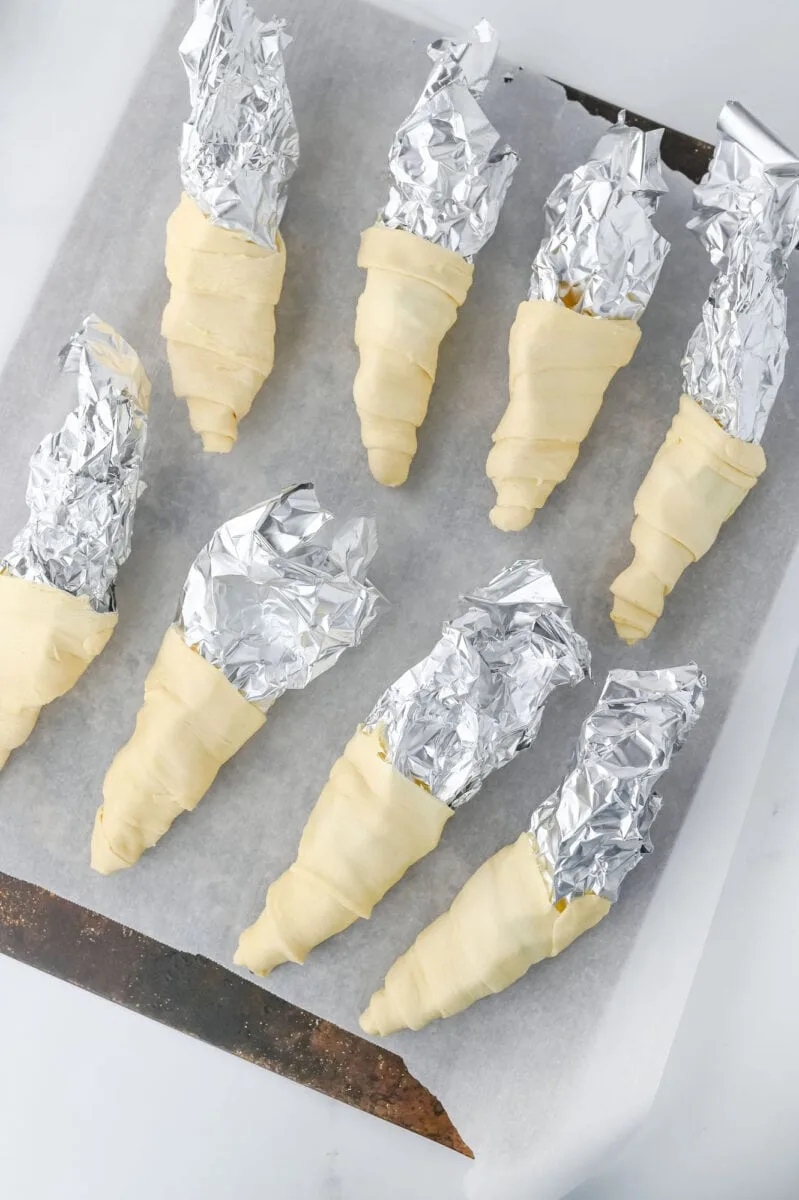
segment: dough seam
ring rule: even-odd
[[[494,486],[498,497],[489,517],[495,526],[508,532],[526,527],[554,490],[568,475],[600,409],[606,388],[619,368],[629,362],[641,336],[634,320],[595,318],[550,301],[530,300],[521,302],[509,336],[509,403],[492,437],[493,445],[486,462],[486,472]],[[561,428],[560,436],[550,436],[553,423]]]

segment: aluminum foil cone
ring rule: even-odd
[[[183,127],[180,155],[182,186],[215,224],[246,234],[251,240],[273,249],[286,201],[288,183],[296,168],[299,155],[299,140],[284,70],[283,51],[290,41],[282,20],[261,21],[244,0],[197,0],[195,18],[179,50],[190,84],[191,115]]]
[[[428,54],[435,64],[416,106],[397,131],[390,150],[388,164],[392,179],[388,201],[378,218],[384,225],[408,231],[456,252],[470,261],[493,234],[509,184],[519,160],[512,148],[502,143],[477,102],[486,86],[499,44],[495,31],[485,19],[475,26],[470,41],[459,43],[440,38],[428,47]]]
[[[357,645],[386,602],[365,576],[377,548],[376,524],[370,518],[339,521],[320,507],[312,484],[294,486],[222,525],[196,558],[190,570],[181,597],[176,622],[188,644],[219,669],[246,699],[266,710],[287,689],[300,689],[334,665],[345,649]]]
[[[535,740],[547,699],[556,686],[579,683],[590,671],[590,655],[585,641],[573,628],[570,611],[564,604],[551,577],[540,562],[519,560],[500,573],[487,586],[461,597],[458,615],[444,624],[442,636],[428,656],[401,676],[378,700],[365,723],[365,728],[380,728],[388,761],[405,777],[418,783],[455,809],[475,795],[489,774],[503,766]]]
[[[654,787],[702,713],[706,679],[695,663],[659,670],[611,670],[597,705],[582,726],[571,768],[559,788],[534,811],[530,828],[554,904],[590,893],[616,901],[622,880],[652,848],[648,834],[662,803]]]
[[[587,163],[564,175],[546,202],[545,213],[548,232],[533,263],[529,298],[557,301],[577,311],[598,317],[638,319],[647,307],[671,244],[656,231],[652,222],[661,195],[668,190],[662,175],[660,152],[662,129],[645,132],[626,125],[623,110],[616,123],[599,139]]]
[[[134,349],[109,326],[92,313],[60,353],[61,371],[77,375],[78,402],[59,431],[44,438],[32,456],[26,496],[30,516],[0,564],[0,568],[19,577],[53,586],[76,596],[87,596],[97,612],[116,611],[114,588],[117,572],[130,553],[136,503],[144,486],[141,475],[147,434],[150,382]]]
[[[685,390],[731,434],[746,441],[760,442],[783,377],[787,348],[785,295],[783,287],[789,256],[799,237],[799,159],[740,105],[733,101],[722,109],[718,122],[721,137],[707,174],[694,191],[695,216],[688,223],[719,269],[702,310],[702,320],[690,338],[682,364]]]

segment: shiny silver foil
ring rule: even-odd
[[[266,711],[285,690],[302,688],[333,665],[346,648],[357,645],[386,602],[365,576],[377,548],[376,524],[368,518],[340,522],[320,507],[312,484],[303,484],[290,489],[221,525],[193,563],[184,586],[176,621],[186,642],[220,670],[245,698]]]
[[[706,679],[693,661],[684,666],[658,670],[611,670],[597,705],[585,721],[579,737],[571,769],[560,786],[533,814],[530,829],[554,904],[591,893],[616,901],[623,879],[652,847],[648,835],[662,802],[653,788],[702,713]]]
[[[498,134],[478,105],[498,50],[498,37],[485,19],[475,26],[470,41],[459,44],[442,38],[428,46],[428,54],[435,65],[415,108],[397,131],[389,153],[389,168],[392,178],[389,199],[378,219],[386,226],[406,230],[456,252],[470,261],[493,234],[510,181],[519,160],[512,148],[500,143]]]
[[[286,201],[287,185],[296,168],[299,155],[299,140],[284,70],[283,51],[290,41],[281,20],[261,21],[244,0],[197,0],[195,19],[178,49],[190,83],[191,115],[183,127],[180,155],[182,187],[215,224],[246,234],[250,239],[274,250]]]
[[[651,221],[661,196],[668,190],[661,172],[660,145],[663,129],[645,132],[625,125],[625,112],[621,111],[617,123],[600,138],[587,163],[564,175],[547,200],[545,211],[548,233],[533,262],[529,298],[560,302],[570,308],[598,317],[638,319],[647,307],[671,244],[656,231]]]
[[[760,442],[783,377],[787,347],[784,281],[790,252],[799,238],[799,160],[736,101],[723,108],[717,124],[722,135],[705,178],[694,190],[695,215],[688,223],[719,268],[702,311],[702,320],[690,338],[682,364],[685,390],[731,434],[747,441]]]
[[[32,456],[26,496],[30,516],[0,564],[0,570],[89,599],[94,610],[107,613],[116,610],[114,587],[118,569],[130,553],[136,502],[144,486],[140,475],[147,434],[150,382],[134,349],[109,326],[91,313],[59,355],[62,372],[77,374],[78,403],[59,431],[44,438]]]
[[[406,672],[380,697],[365,723],[365,728],[380,728],[389,761],[400,772],[454,808],[474,797],[489,774],[500,768],[535,740],[547,699],[556,686],[579,683],[590,671],[590,655],[584,639],[573,630],[571,615],[542,563],[520,559],[495,577],[488,585],[460,598],[460,614],[443,626],[443,635],[426,658]]]

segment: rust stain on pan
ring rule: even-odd
[[[0,952],[42,970],[281,1075],[465,1154],[472,1156],[438,1100],[408,1072],[400,1057],[286,1002],[204,957],[183,953],[33,885],[0,873]]]

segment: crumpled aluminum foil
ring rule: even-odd
[[[368,729],[379,729],[386,748],[386,758],[398,771],[455,809],[473,797],[489,775],[532,744],[538,731],[547,698],[558,685],[579,683],[590,671],[590,655],[584,639],[573,629],[570,611],[564,604],[551,577],[539,561],[519,560],[500,573],[487,585],[461,598],[459,615],[443,625],[443,635],[426,658],[402,675],[378,700],[364,725]]]
[[[0,568],[18,577],[50,585],[74,595],[88,597],[95,612],[116,612],[114,585],[118,570],[130,553],[136,502],[144,488],[141,473],[147,434],[150,383],[139,358],[131,346],[95,314],[90,314],[59,356],[61,371],[77,374],[78,403],[59,431],[44,438],[31,457],[26,499],[30,514],[27,523],[16,536]]]
[[[339,521],[320,507],[312,484],[306,483],[292,488],[221,525],[191,566],[180,600],[176,622],[187,644],[218,668],[242,695],[265,711],[287,689],[299,690],[334,665],[345,649],[357,645],[386,602],[365,576],[377,548],[376,524],[371,518]]]
[[[554,904],[591,893],[616,901],[622,880],[652,848],[648,833],[662,803],[653,789],[702,713],[706,678],[694,662],[683,666],[658,670],[614,670],[609,673],[598,703],[582,727],[571,768],[558,790],[534,811],[530,829]]]
[[[485,19],[475,26],[470,42],[458,43],[443,38],[431,43],[427,51],[435,66],[414,109],[397,131],[389,153],[389,169],[393,180],[388,201],[378,219],[389,228],[401,228],[460,254],[469,262],[493,234],[504,199],[519,160],[517,153],[499,141],[499,135],[487,119],[477,101],[485,89],[499,45],[497,35]]]
[[[702,310],[702,319],[690,339],[682,362],[685,390],[730,433],[746,441],[760,442],[783,377],[787,347],[784,281],[790,252],[799,238],[799,159],[742,106],[733,101],[723,108],[717,124],[722,135],[705,178],[694,190],[695,215],[688,223],[720,270]]]
[[[548,232],[533,262],[529,298],[561,302],[569,308],[603,318],[640,319],[654,290],[671,244],[656,231],[651,221],[661,197],[668,189],[661,172],[660,144],[663,129],[645,132],[626,125],[623,109],[614,125],[599,140],[586,164],[563,176],[544,206]]]
[[[195,18],[178,49],[190,83],[191,115],[183,127],[180,155],[182,186],[214,224],[246,234],[249,239],[275,250],[278,229],[286,203],[287,185],[296,168],[299,155],[299,139],[284,70],[283,51],[292,39],[284,31],[284,20],[261,21],[244,0],[197,0]]]

